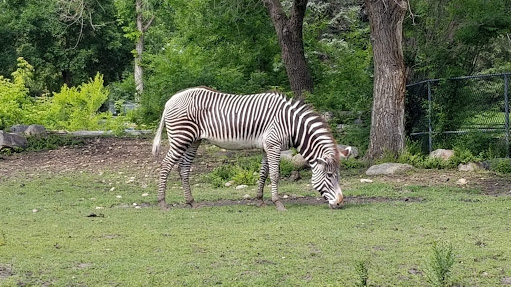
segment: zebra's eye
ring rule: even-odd
[[[330,177],[331,177],[335,174],[332,172],[327,172],[327,176]]]

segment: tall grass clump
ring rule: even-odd
[[[452,268],[455,262],[455,258],[454,249],[452,244],[433,242],[432,251],[427,274],[427,281],[432,285],[430,286],[441,287],[450,286]]]

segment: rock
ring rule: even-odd
[[[382,164],[374,165],[369,168],[366,172],[366,175],[389,175],[403,173],[413,169],[413,166],[409,165],[410,164],[390,163],[384,163]]]
[[[24,132],[25,135],[30,136],[35,136],[46,137],[47,135],[47,133],[45,127],[41,125],[31,125],[27,127],[27,128]]]
[[[456,184],[461,185],[465,185],[467,184],[467,180],[464,178],[460,178],[456,183]]]
[[[245,194],[243,197],[243,199],[247,200],[252,198],[250,196],[249,194]]]
[[[308,167],[308,163],[303,157],[301,154],[295,154],[291,160],[292,163],[296,169],[302,169]]]
[[[20,135],[12,133],[5,133],[4,131],[0,131],[0,150],[4,148],[26,148],[28,145],[26,138]]]
[[[148,193],[144,193],[143,192],[142,197],[146,197],[150,194]]]
[[[366,179],[360,179],[360,182],[363,183],[372,183],[373,181],[374,180]]]
[[[284,150],[286,151],[281,151],[281,159],[286,159],[290,161],[291,161],[295,153],[293,150]]]
[[[501,283],[504,285],[511,285],[511,277],[504,277],[503,279],[502,277]]]
[[[238,185],[238,187],[237,185],[235,189],[237,190],[244,189],[248,187],[247,185]]]
[[[476,171],[482,169],[484,169],[485,168],[475,163],[471,162],[470,162],[466,164],[459,164],[458,166],[458,170],[460,171],[467,172],[471,172]]]
[[[229,181],[224,184],[226,187],[230,187],[234,182],[233,181]]]
[[[443,149],[438,149],[436,150],[435,150],[430,153],[430,157],[435,158],[440,158],[444,160],[449,160],[453,155],[454,157],[454,152],[453,150]]]
[[[10,132],[13,133],[24,133],[25,131],[29,126],[27,125],[15,125],[11,127],[10,128]]]
[[[293,181],[297,181],[301,179],[300,172],[296,170],[295,170],[291,172],[290,179]]]

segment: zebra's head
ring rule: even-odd
[[[322,196],[328,201],[331,208],[339,208],[343,200],[343,195],[339,183],[339,164],[335,157],[327,155],[328,156],[317,158],[315,162],[311,164],[312,171],[312,175],[311,182],[314,188],[321,193]]]

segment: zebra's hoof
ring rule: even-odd
[[[191,202],[187,202],[187,206],[188,205],[193,209],[198,208],[199,206],[199,204],[193,201]]]
[[[166,211],[170,210],[170,206],[166,203],[162,201],[163,202],[159,202],[158,205],[162,211]]]
[[[258,207],[265,207],[266,205],[264,201],[265,200],[259,200],[256,205]]]
[[[280,201],[276,201],[273,203],[275,203],[277,211],[282,212],[287,210],[284,206]]]

